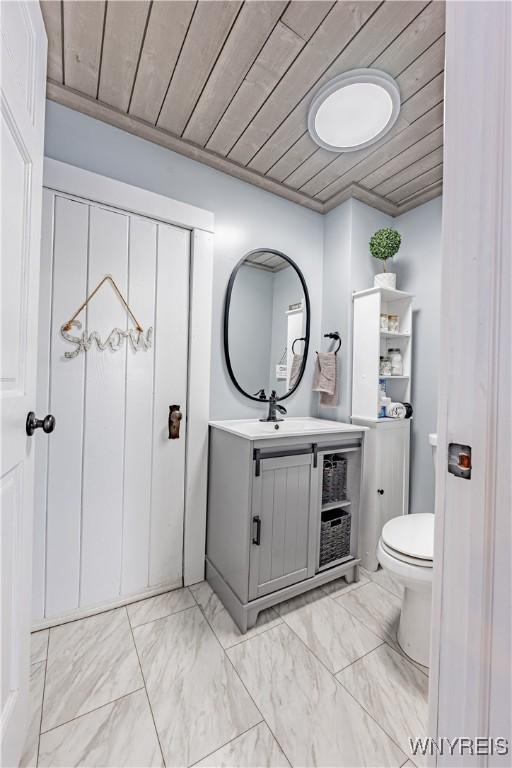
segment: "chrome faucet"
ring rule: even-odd
[[[267,418],[260,419],[260,421],[265,422],[278,422],[284,420],[277,416],[276,411],[284,415],[288,412],[285,407],[277,403],[277,395],[275,390],[272,390],[269,399],[269,410]]]

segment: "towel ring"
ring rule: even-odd
[[[294,340],[292,344],[292,353],[295,354],[294,347],[296,342],[300,341],[304,341],[307,339],[304,337],[299,337]]]
[[[338,345],[334,351],[335,354],[337,354],[341,347],[341,338],[339,332],[335,331],[337,332],[332,332],[324,334],[324,338],[330,338],[330,339],[338,341]]]

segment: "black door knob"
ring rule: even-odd
[[[34,412],[29,412],[27,416],[26,425],[26,433],[28,436],[32,436],[35,430],[41,427],[45,433],[48,434],[54,431],[56,421],[54,416],[50,414],[41,420],[37,419]]]
[[[377,491],[379,495],[384,495],[384,490],[382,489],[378,489]]]

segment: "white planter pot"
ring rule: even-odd
[[[374,282],[374,287],[384,288],[391,289],[396,289],[396,274],[389,272],[383,272],[375,275]]]

